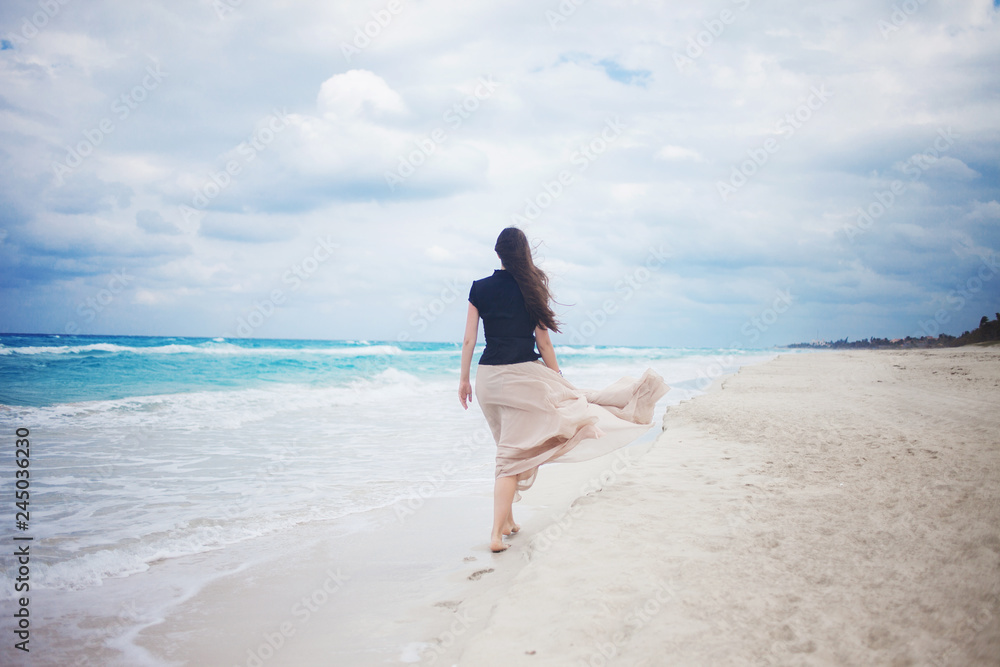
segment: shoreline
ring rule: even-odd
[[[403,427],[376,432],[402,434],[385,442],[390,470],[439,470],[448,478],[450,461],[466,462],[467,452],[473,455],[454,488],[420,486],[420,472],[405,490],[418,494],[419,511],[398,518],[395,504],[334,519],[313,520],[296,525],[295,516],[309,516],[308,494],[297,488],[340,480],[350,470],[320,456],[316,470],[329,470],[326,480],[316,480],[313,470],[294,470],[288,465],[290,453],[312,454],[301,442],[322,441],[309,436],[335,418],[311,402],[283,411],[268,429],[299,434],[296,446],[270,447],[265,430],[252,424],[247,434],[240,423],[189,433],[187,422],[164,409],[152,412],[157,431],[179,434],[171,443],[206,442],[210,451],[246,456],[251,466],[223,466],[222,487],[198,490],[203,509],[191,529],[198,532],[202,517],[223,516],[233,503],[225,484],[242,477],[271,492],[261,516],[277,503],[287,504],[291,520],[267,534],[203,544],[179,531],[177,544],[166,540],[152,550],[141,517],[157,510],[139,496],[120,498],[109,529],[125,536],[110,549],[93,549],[96,556],[62,561],[40,552],[37,563],[75,566],[59,572],[58,588],[32,588],[32,659],[71,665],[138,665],[197,664],[205,660],[246,665],[269,653],[262,664],[294,663],[288,656],[356,650],[342,662],[411,664],[452,626],[452,610],[464,596],[438,593],[483,569],[494,569],[477,577],[478,590],[501,584],[516,569],[487,553],[492,495],[492,442],[481,441],[476,415],[451,411],[443,424],[434,419],[415,437],[406,437]],[[542,466],[541,481],[514,510],[527,535],[539,532],[553,522],[601,471],[599,462]],[[117,423],[118,415],[104,406],[83,416],[90,421],[29,419],[55,428],[48,436],[51,441],[70,441],[75,430],[95,432]],[[183,461],[192,475],[210,467],[196,447],[178,448],[176,460],[167,451],[141,462],[152,476],[161,468],[171,473]],[[306,614],[294,604],[323,586],[329,566],[349,577],[333,596],[325,589],[327,611]],[[686,378],[708,358],[680,354],[662,361],[675,376]],[[578,368],[577,384],[599,386],[606,360]],[[683,379],[665,399],[667,405],[699,392],[697,379]],[[349,501],[352,488],[366,494],[366,476],[356,474],[332,491]],[[100,533],[103,523],[65,532],[70,550],[76,537]],[[107,482],[116,468],[96,455],[94,470]],[[111,450],[113,465],[131,464],[134,450]],[[266,578],[281,571],[286,590],[268,588]],[[267,634],[278,631],[274,644],[253,655]],[[156,445],[143,436],[154,430],[132,426],[145,445]],[[429,432],[439,441],[432,448],[420,447]],[[241,403],[229,417],[251,414]],[[376,450],[360,448],[359,457],[376,456]],[[124,575],[122,561],[140,564]],[[716,359],[716,366],[747,360]],[[239,538],[237,521],[225,523],[234,533]],[[189,498],[177,493],[177,502],[189,506]],[[330,632],[312,631],[312,627],[336,627]],[[346,622],[360,613],[368,621]],[[354,605],[334,601],[353,597]],[[483,472],[483,483],[469,484]],[[656,425],[644,437],[655,438]],[[58,581],[48,569],[40,573]],[[629,357],[632,367],[643,362]]]
[[[148,666],[213,664],[231,667],[258,667],[316,665],[449,664],[440,645],[457,646],[452,639],[483,630],[489,617],[489,603],[502,597],[506,586],[528,562],[515,554],[523,535],[514,536],[509,552],[493,555],[489,549],[489,519],[492,514],[492,486],[474,495],[427,497],[417,509],[394,505],[335,520],[306,524],[223,548],[155,562],[145,571],[125,577],[105,579],[100,586],[81,591],[40,590],[33,595],[32,664],[48,655],[67,665]],[[629,465],[651,446],[656,426],[648,435],[623,450],[583,463],[543,466],[537,483],[514,508],[523,534],[540,533],[561,517],[582,490],[600,485],[602,472]]]
[[[125,657],[152,656],[157,664],[213,664],[251,667],[324,664],[365,665],[388,664],[447,664],[452,639],[482,631],[489,616],[489,605],[504,594],[505,586],[529,563],[516,549],[525,542],[520,534],[511,539],[512,548],[500,555],[489,552],[488,521],[492,511],[492,489],[473,496],[428,498],[418,510],[399,513],[394,506],[371,511],[353,530],[337,530],[337,523],[296,527],[283,536],[286,545],[277,552],[270,540],[255,540],[239,549],[227,549],[200,555],[205,567],[223,574],[171,609],[166,618],[139,631],[134,641],[140,651]],[[540,533],[563,515],[582,489],[600,485],[603,472],[632,465],[653,442],[649,435],[632,446],[588,462],[543,467],[536,484],[514,508],[523,534]],[[167,566],[183,570],[192,566],[188,558]]]

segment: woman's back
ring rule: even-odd
[[[526,308],[520,288],[512,275],[507,270],[496,270],[491,276],[474,282],[470,290],[469,301],[475,306],[483,320],[486,348],[478,363],[485,365],[503,365],[538,360],[539,354],[535,352],[534,323]]]

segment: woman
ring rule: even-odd
[[[519,228],[509,227],[501,232],[494,247],[502,266],[493,275],[474,282],[470,290],[467,322],[463,341],[459,398],[465,410],[471,401],[470,367],[478,332],[479,318],[483,320],[486,345],[477,369],[476,396],[498,445],[491,550],[495,553],[508,549],[502,538],[520,530],[512,517],[512,504],[519,491],[527,490],[533,482],[539,465],[555,460],[578,461],[593,458],[631,442],[649,429],[656,401],[669,390],[660,376],[649,369],[638,382],[626,377],[598,393],[577,389],[562,377],[548,331],[560,332],[552,310],[547,275],[535,266],[526,236]]]

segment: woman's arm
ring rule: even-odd
[[[560,372],[554,348],[551,342],[548,330],[541,326],[535,328],[535,336],[538,349],[543,361],[547,367],[557,372]]]
[[[470,378],[471,362],[478,334],[479,314],[478,309],[470,302],[463,341],[461,361],[461,373],[459,389],[459,397],[463,408],[467,409],[469,404],[471,404],[472,390]]]

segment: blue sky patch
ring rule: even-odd
[[[604,59],[597,62],[611,79],[629,85],[646,86],[652,78],[652,72],[638,69],[634,70],[626,69],[613,60],[609,59]]]

